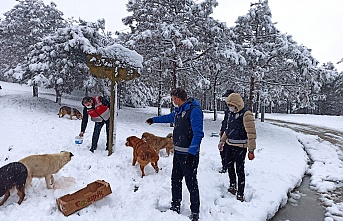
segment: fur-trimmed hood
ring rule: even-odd
[[[226,101],[227,105],[232,105],[236,107],[237,108],[237,112],[241,111],[244,107],[244,102],[241,96],[237,93],[232,93],[227,97]]]

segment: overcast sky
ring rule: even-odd
[[[312,50],[312,55],[322,63],[329,61],[333,62],[339,71],[343,71],[343,63],[337,65],[336,63],[343,58],[343,0],[269,0],[269,5],[271,9],[273,22],[277,22],[277,28],[283,33],[287,33],[293,36],[293,39],[299,43],[304,45]],[[66,18],[74,17],[75,18],[81,18],[88,21],[94,21],[100,18],[105,18],[107,31],[120,31],[126,29],[121,20],[124,17],[128,15],[125,5],[129,0],[54,0],[59,10],[63,12]],[[227,23],[229,27],[233,25],[238,16],[246,14],[250,7],[250,2],[255,2],[258,0],[217,0],[219,4],[214,13],[214,18]],[[1,18],[3,13],[11,9],[18,2],[14,0],[1,0],[0,7]],[[42,0],[47,4],[52,0]]]

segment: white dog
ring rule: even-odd
[[[46,184],[48,189],[52,189],[54,185],[54,179],[52,174],[54,174],[58,172],[62,167],[70,161],[73,154],[70,152],[61,151],[63,152],[53,154],[31,155],[20,160],[18,161],[25,165],[28,171],[28,174],[25,187],[28,187],[31,183],[33,177],[40,178],[45,177]]]

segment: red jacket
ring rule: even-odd
[[[106,121],[107,120],[110,118],[110,111],[108,107],[108,106],[103,105],[101,101],[100,96],[94,96],[93,99],[94,109],[87,109],[87,112],[90,117],[91,115],[91,120],[95,122],[100,122],[104,120]]]
[[[97,122],[107,121],[110,117],[110,111],[109,106],[110,104],[108,100],[100,96],[95,96],[91,99],[93,99],[93,104],[91,109],[88,109],[85,107],[84,106],[83,115],[81,126],[81,131],[84,132],[87,126],[88,120],[88,115],[90,116],[92,121]]]

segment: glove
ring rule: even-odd
[[[254,153],[254,151],[249,151],[248,154],[248,158],[249,160],[253,160],[255,158]]]
[[[219,152],[220,151],[224,150],[223,149],[224,143],[223,141],[220,141],[218,145]]]
[[[219,133],[219,137],[221,137],[223,135],[223,131],[220,131]]]
[[[146,123],[150,125],[153,124],[153,118],[150,118],[146,120]]]
[[[192,165],[194,161],[194,155],[189,153],[188,153],[186,157],[186,164],[188,165]]]

